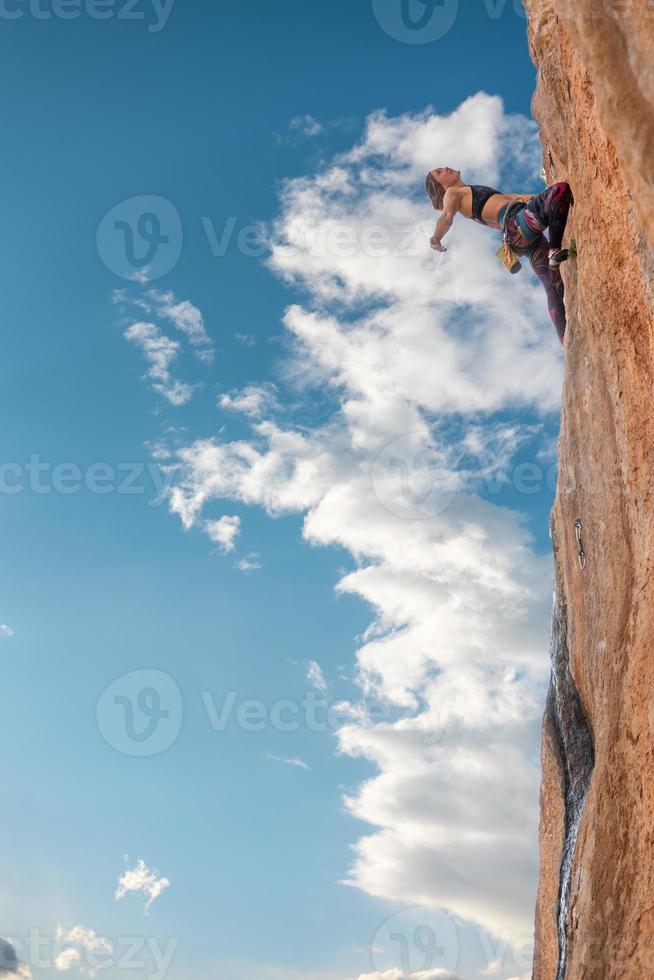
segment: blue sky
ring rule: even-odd
[[[415,944],[415,924],[455,931],[441,960],[412,947],[411,976],[523,977],[529,968],[502,949],[528,932],[517,910],[534,891],[537,733],[546,673],[546,622],[550,588],[547,527],[560,380],[560,351],[537,286],[525,271],[515,282],[495,268],[495,237],[476,227],[458,225],[447,260],[428,252],[433,215],[420,187],[426,161],[463,167],[469,177],[517,191],[539,190],[536,133],[528,118],[534,78],[522,17],[511,3],[445,4],[454,25],[433,43],[404,43],[382,29],[396,18],[399,1],[229,4],[177,0],[161,30],[152,6],[136,6],[148,19],[94,18],[83,4],[76,20],[62,20],[44,0],[40,7],[10,3],[1,36],[5,143],[3,264],[6,356],[2,358],[4,551],[0,643],[6,695],[2,719],[5,857],[0,889],[2,927],[35,977],[85,971],[98,936],[113,948],[104,976],[120,977],[125,936],[176,946],[167,977],[338,980],[401,976],[387,921]],[[102,220],[117,205],[128,222],[143,195],[166,200],[182,224],[172,232],[171,270],[126,278],[113,262],[123,238]],[[361,233],[384,224],[413,233],[408,253],[374,259],[361,248]],[[137,729],[146,731],[150,711],[170,710],[152,744],[130,741],[115,694],[132,702]],[[346,226],[356,238],[343,255],[310,236]],[[40,966],[24,942],[32,929],[51,938],[50,966]],[[308,724],[307,694],[339,707],[328,724]],[[480,799],[487,799],[488,848],[472,846]],[[252,227],[265,245],[255,257],[238,245],[237,235]],[[230,691],[235,705],[223,732],[211,726]],[[395,485],[398,458],[409,466],[410,498]],[[213,255],[207,228],[219,237],[232,228],[225,255]],[[249,731],[238,712],[249,699],[262,731]],[[469,775],[484,770],[498,791],[488,795]],[[524,463],[544,474],[526,493]],[[120,877],[131,871],[126,895],[116,900]],[[132,976],[156,976],[151,961]]]

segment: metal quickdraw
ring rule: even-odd
[[[578,555],[581,569],[584,570],[587,564],[587,558],[583,546],[581,533],[583,528],[582,520],[578,518],[575,522],[575,532],[578,550]]]

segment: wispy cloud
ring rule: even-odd
[[[303,114],[291,118],[286,131],[275,134],[278,144],[298,144],[305,140],[312,140],[331,131],[340,130],[340,131],[351,130],[357,125],[356,120],[351,118],[336,118],[323,123],[319,121],[311,114]]]
[[[139,859],[135,867],[124,872],[119,879],[117,888],[114,897],[116,901],[122,900],[127,895],[131,893],[141,893],[146,896],[145,911],[147,915],[154,901],[170,886],[170,881],[164,877],[159,877],[159,871],[148,868],[143,860]]]
[[[127,340],[140,348],[149,366],[146,376],[152,387],[172,405],[179,406],[189,401],[198,385],[192,385],[173,377],[172,366],[182,352],[182,345],[163,331],[156,320],[165,320],[174,325],[188,343],[195,356],[204,363],[212,364],[215,356],[213,344],[206,330],[202,312],[188,300],[178,301],[173,292],[154,289],[134,292],[124,288],[115,290],[112,295],[113,302],[125,315],[135,309],[149,318],[145,321],[131,323],[124,334]],[[136,281],[142,285],[148,281],[140,272]]]
[[[178,301],[173,291],[162,292],[154,289],[147,293],[148,299],[152,301],[155,309],[160,316],[172,322],[177,329],[186,336],[199,359],[207,363],[212,363],[215,355],[213,345],[205,326],[203,314],[194,304],[187,300]]]
[[[328,686],[320,666],[316,661],[310,661],[307,666],[307,670],[306,679],[315,689],[321,692],[327,692]]]
[[[314,138],[322,134],[324,129],[323,125],[310,114],[296,116],[290,119],[286,132],[276,132],[275,139],[278,144],[298,144],[304,140]]]
[[[131,325],[124,333],[126,339],[140,348],[149,366],[146,377],[150,380],[152,388],[160,394],[172,405],[179,406],[188,402],[193,394],[193,387],[174,378],[170,369],[173,362],[178,358],[179,344],[163,334],[155,324],[144,322],[139,322]]]
[[[145,267],[132,273],[129,277],[132,281],[142,285],[147,284],[150,280],[150,266],[145,266]]]
[[[235,339],[240,343],[245,346],[251,347],[256,345],[256,337],[251,334],[235,333]]]
[[[15,634],[12,628],[6,624],[0,624],[0,637],[10,638]]]
[[[236,563],[236,567],[243,572],[247,574],[253,571],[259,570],[262,568],[262,564],[257,553],[251,553]]]
[[[323,126],[310,114],[297,116],[292,118],[289,124],[290,129],[303,135],[309,137],[316,136],[323,132]]]
[[[274,755],[268,755],[268,758],[272,761],[294,767],[309,770],[311,767],[302,760],[298,758],[291,758],[281,757]]]

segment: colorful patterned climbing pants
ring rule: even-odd
[[[549,312],[562,344],[566,326],[566,315],[564,301],[564,287],[560,271],[549,267],[549,250],[561,246],[570,207],[574,202],[572,192],[568,182],[559,182],[533,198],[522,208],[511,208],[505,224],[508,242],[517,254],[527,256],[535,273],[546,291]],[[547,227],[549,239],[542,234]]]

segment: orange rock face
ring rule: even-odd
[[[569,180],[576,198],[567,233],[577,241],[578,257],[563,266],[568,314],[558,488],[551,524],[557,577],[552,649],[556,667],[543,729],[541,815],[541,876],[536,918],[535,980],[644,980],[654,975],[654,289],[654,8],[649,0],[526,0],[532,53],[539,72],[533,111],[540,124],[548,178]]]

